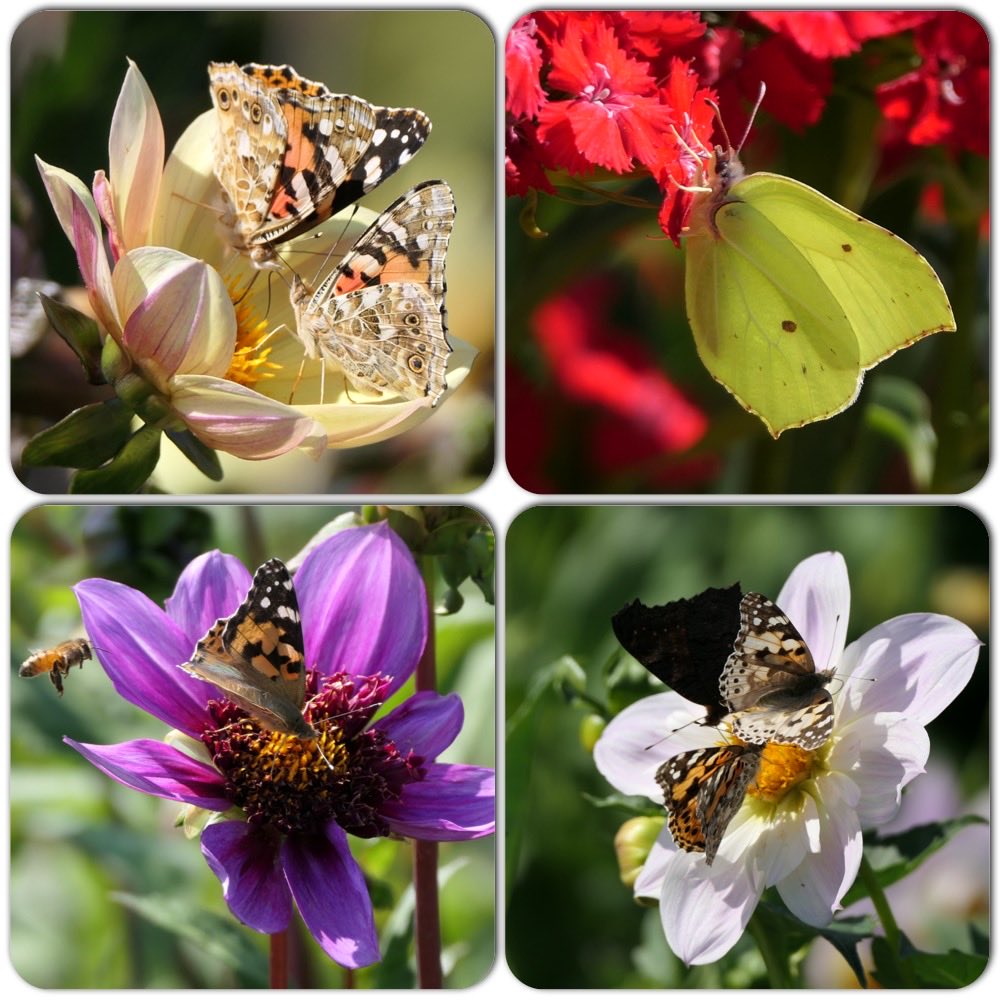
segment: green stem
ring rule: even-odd
[[[882,926],[889,949],[894,972],[898,981],[910,985],[917,985],[910,981],[910,976],[900,961],[901,934],[884,891],[878,880],[877,876],[867,859],[862,855],[859,874]]]
[[[787,953],[779,948],[780,942],[776,940],[774,936],[769,935],[766,928],[754,914],[750,919],[747,928],[753,937],[764,962],[770,982],[771,988],[794,988],[796,985],[789,965]]]

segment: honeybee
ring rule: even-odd
[[[31,677],[47,673],[60,696],[63,694],[63,677],[67,676],[70,669],[74,666],[82,667],[84,661],[92,658],[91,646],[86,639],[79,638],[65,641],[53,648],[32,653],[19,668],[19,677]]]

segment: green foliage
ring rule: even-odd
[[[130,437],[133,414],[117,398],[91,404],[73,411],[60,421],[36,435],[25,447],[22,453],[22,460],[26,465],[41,466],[63,466],[80,469],[97,469],[122,451]]]
[[[110,495],[136,493],[141,489],[152,474],[159,459],[161,430],[145,425],[133,434],[110,462],[96,469],[83,469],[74,475],[70,484],[70,492],[76,494],[105,494]]]

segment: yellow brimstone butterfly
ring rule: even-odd
[[[686,235],[686,310],[701,359],[711,373],[747,410],[761,418],[772,435],[840,413],[857,398],[864,372],[902,348],[930,334],[955,329],[954,315],[938,276],[925,259],[906,242],[805,185],[774,173],[746,174],[727,138],[726,149],[717,146],[697,187]]]

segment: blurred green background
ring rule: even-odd
[[[82,579],[98,575],[137,587],[159,603],[170,594],[180,571],[192,557],[215,547],[239,556],[249,568],[274,555],[289,560],[326,522],[349,507],[189,507],[47,506],[28,511],[14,527],[11,542],[11,671],[10,882],[11,958],[14,969],[29,983],[40,988],[187,988],[267,986],[267,939],[242,926],[228,913],[218,881],[205,864],[198,845],[173,826],[181,807],[125,788],[103,775],[62,742],[63,736],[98,744],[165,737],[164,725],[118,697],[96,659],[69,674],[61,700],[46,677],[19,680],[16,669],[29,652],[81,634],[79,611],[69,587]],[[494,612],[474,585],[461,587],[465,602],[458,614],[435,618],[439,690],[458,692],[465,707],[465,726],[444,757],[448,761],[494,766],[495,694]],[[443,962],[448,987],[479,983],[493,965],[495,946],[495,840],[490,838],[441,846]],[[352,839],[352,848],[370,880],[384,962],[354,975],[357,987],[411,986],[411,849],[401,841]],[[344,986],[343,974],[299,928],[315,987]]]
[[[620,987],[762,985],[753,975],[755,948],[728,980],[714,965],[688,973],[666,948],[657,910],[639,908],[619,878],[612,840],[628,814],[617,808],[598,808],[584,796],[606,797],[613,791],[596,770],[587,740],[595,738],[587,704],[570,696],[565,656],[573,656],[585,671],[587,695],[604,700],[606,671],[618,670],[612,715],[637,698],[665,689],[621,650],[611,630],[610,617],[633,598],[655,605],[735,582],[774,598],[796,563],[815,552],[838,549],[846,558],[852,590],[848,642],[899,613],[931,611],[955,616],[988,640],[988,536],[977,516],[959,507],[643,507],[536,507],[521,514],[508,531],[506,550],[506,795],[507,955],[513,974],[532,987]],[[988,790],[989,648],[984,647],[970,685],[930,727],[933,769],[944,769],[961,813],[986,808],[967,804]],[[941,925],[937,951],[957,944],[947,935],[967,932],[961,920],[942,920],[948,883],[936,895],[895,913],[905,934],[935,917]],[[966,901],[969,919],[985,920],[989,881],[987,853],[973,877],[978,896]],[[960,858],[975,832],[966,830],[940,853],[939,858]],[[850,979],[835,978],[847,967],[842,960],[819,986],[850,985]],[[908,785],[905,802],[929,775]]]
[[[193,118],[211,108],[206,67],[209,60],[290,64],[306,77],[324,82],[332,91],[357,94],[376,104],[419,107],[430,116],[434,130],[417,158],[365,197],[361,204],[378,212],[418,182],[440,178],[449,182],[455,191],[457,217],[447,265],[449,330],[481,351],[471,375],[454,397],[419,428],[391,441],[351,451],[329,452],[321,463],[296,455],[282,464],[226,462],[228,481],[217,486],[183,462],[165,458],[160,466],[170,492],[460,492],[476,487],[492,468],[495,262],[495,42],[487,23],[465,11],[48,11],[33,13],[18,26],[11,41],[12,276],[46,277],[69,287],[81,283],[75,259],[45,195],[33,156],[70,171],[89,185],[96,169],[107,167],[109,128],[129,58],[135,61],[153,93],[163,120],[167,152]],[[25,439],[76,407],[108,393],[86,385],[77,360],[51,332],[40,341],[16,342],[12,372],[13,452],[15,462]],[[39,470],[21,474],[39,492],[64,492],[61,478]]]

